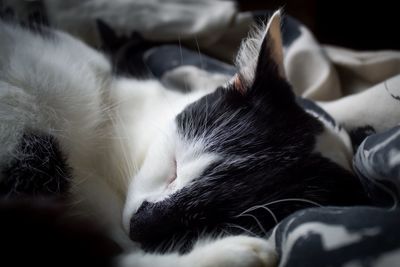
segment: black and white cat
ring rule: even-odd
[[[184,94],[168,90],[157,80],[141,80],[113,76],[108,58],[65,33],[46,29],[37,33],[0,21],[0,167],[0,192],[10,195],[64,192],[74,213],[95,219],[113,239],[126,249],[127,253],[117,264],[124,266],[271,266],[277,261],[272,246],[264,239],[243,235],[249,232],[261,235],[290,213],[314,203],[322,205],[352,205],[366,202],[360,183],[351,172],[351,145],[346,132],[299,106],[284,76],[280,30],[280,13],[276,11],[265,28],[256,32],[243,43],[237,58],[238,73],[230,80],[216,89],[210,86]],[[145,250],[154,251],[175,248],[191,251],[182,255],[173,252],[164,254],[144,253],[130,241],[137,241]]]

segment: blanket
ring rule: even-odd
[[[398,125],[400,110],[400,51],[388,51],[358,52],[343,48],[319,44],[310,31],[296,19],[286,15],[282,23],[285,73],[297,96],[311,100],[324,112],[328,113],[350,133],[354,150],[353,168],[375,206],[367,207],[321,207],[302,210],[293,214],[275,226],[267,236],[280,255],[279,267],[308,266],[397,266],[400,262],[400,237],[397,228],[400,217],[398,202],[400,191],[400,129]],[[239,12],[232,2],[207,0],[189,1],[178,0],[126,1],[59,1],[30,1],[36,11],[44,13],[48,22],[79,37],[95,47],[101,47],[113,54],[115,59],[128,42],[135,48],[117,61],[117,70],[125,75],[139,71],[136,66],[140,66],[167,86],[184,90],[192,90],[220,85],[236,72],[232,60],[241,40],[246,36],[252,24],[266,20],[271,11]]]

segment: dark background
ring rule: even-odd
[[[237,0],[241,10],[277,9],[283,7],[285,13],[295,17],[309,27],[321,43],[332,44],[360,50],[395,49],[400,51],[400,33],[399,29],[400,23],[400,1],[334,1],[312,0],[290,0],[282,1],[274,0],[270,1],[266,0]]]
[[[285,14],[289,14],[303,23],[310,29],[321,43],[342,46],[359,50],[370,50],[391,49],[400,50],[399,32],[400,18],[400,1],[396,0],[363,1],[349,0],[345,1],[339,0],[335,1],[327,0],[230,0],[237,2],[239,7],[242,11],[259,10],[271,10],[283,8]],[[32,7],[37,7],[41,5],[41,0],[25,0],[26,4]],[[8,15],[1,9],[3,0],[0,0],[1,16]],[[39,17],[35,20],[43,19]]]

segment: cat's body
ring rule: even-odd
[[[110,63],[104,56],[69,36],[60,32],[52,31],[48,37],[16,26],[1,23],[1,35],[4,41],[1,45],[1,110],[2,120],[1,129],[2,147],[0,159],[3,169],[19,157],[30,156],[18,154],[19,144],[33,134],[53,136],[60,147],[69,167],[73,178],[70,190],[73,199],[91,209],[88,213],[100,211],[99,218],[115,218],[118,226],[130,178],[134,176],[143,161],[149,146],[158,132],[162,131],[173,118],[188,104],[207,93],[207,90],[186,94],[166,90],[157,80],[140,80],[113,77]],[[86,187],[90,190],[100,190],[92,194],[95,199],[87,199]],[[98,209],[93,209],[92,205],[99,205]],[[99,203],[104,199],[105,203]]]
[[[63,156],[46,158],[59,162],[53,176],[42,174],[41,184],[35,185],[34,180],[25,187],[10,187],[10,195],[35,194],[36,186],[47,186],[51,179],[57,179],[56,184],[67,178],[69,186],[62,193],[59,187],[44,189],[44,194],[66,193],[73,212],[96,220],[111,237],[128,251],[134,247],[128,237],[139,242],[147,249],[153,250],[165,246],[192,244],[201,235],[226,231],[234,233],[232,225],[254,231],[255,222],[240,216],[256,206],[277,200],[296,197],[325,204],[341,205],[364,203],[361,187],[349,171],[351,152],[345,135],[327,127],[297,105],[279,67],[279,35],[279,14],[275,14],[269,42],[264,33],[253,47],[244,47],[239,60],[239,74],[228,83],[217,89],[210,87],[184,94],[167,90],[159,81],[114,77],[108,59],[79,41],[63,33],[47,30],[39,34],[0,21],[0,98],[1,182],[27,178],[3,170],[23,168],[34,173],[38,166],[26,164],[33,156],[25,148],[32,144],[45,151],[59,151]],[[249,266],[259,263],[274,263],[273,254],[268,243],[260,239],[243,236],[223,238],[213,243],[210,239],[183,256],[176,254],[157,255],[135,252],[122,260],[123,266]],[[273,211],[278,217],[255,212],[266,228],[271,228],[277,219],[281,219],[295,210],[307,206],[301,203],[274,207]],[[340,149],[332,151],[327,145],[329,141]],[[344,195],[338,195],[346,187]]]
[[[188,104],[207,93],[207,90],[184,94],[166,90],[160,83],[154,80],[114,79],[109,62],[104,56],[88,47],[79,41],[61,32],[51,31],[46,36],[16,26],[0,22],[0,34],[3,40],[0,45],[1,115],[1,154],[2,182],[12,179],[20,180],[27,186],[17,187],[18,182],[3,187],[2,191],[12,198],[29,195],[41,195],[64,194],[68,191],[68,201],[71,205],[72,215],[88,217],[100,225],[103,230],[129,252],[134,247],[122,227],[122,213],[127,190],[130,180],[134,176],[144,159],[149,144],[154,138],[155,132],[159,132]],[[144,255],[138,250],[122,261],[123,266],[202,266],[208,263],[202,257],[203,250],[211,249],[215,256],[210,258],[210,262],[218,263],[217,256],[228,265],[235,262],[226,258],[215,250],[202,245],[200,251],[193,254],[194,260],[190,262],[190,256],[182,257],[176,254],[166,256]],[[17,177],[17,173],[6,177],[7,169],[17,162],[16,168],[23,168],[25,173],[37,171],[37,166],[29,164],[28,158],[36,157],[36,149],[54,150],[59,148],[63,156],[59,158],[48,158],[50,164],[65,160],[68,167],[58,170],[54,176],[44,173],[45,181],[40,184],[36,181],[29,181],[27,175]],[[270,254],[270,248],[267,243],[251,238],[239,239],[235,247],[229,240],[221,252],[238,252],[248,256],[254,263],[266,256],[261,248]],[[54,180],[57,185],[67,180],[68,188],[46,188],[50,180]],[[31,155],[21,148],[21,142],[34,147]],[[260,253],[252,252],[255,247],[260,247]],[[54,137],[54,144],[48,141],[48,136]],[[35,143],[30,140],[33,135],[37,137]],[[244,261],[237,266],[248,266]],[[38,165],[47,165],[39,160]]]

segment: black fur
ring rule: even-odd
[[[114,72],[118,75],[142,79],[151,78],[157,78],[161,80],[164,74],[169,71],[180,66],[194,66],[212,72],[233,75],[235,70],[233,66],[221,62],[206,55],[199,55],[199,53],[186,47],[179,42],[161,43],[145,40],[138,32],[133,32],[129,37],[125,36],[118,36],[111,27],[101,20],[97,20],[97,26],[101,41],[101,47],[109,56],[113,64]],[[176,89],[174,86],[168,89]],[[197,44],[195,39],[193,43]]]
[[[14,10],[10,7],[9,6],[5,6],[2,2],[1,0],[0,3],[0,18],[3,20],[7,21],[14,20],[15,18],[15,14]]]
[[[15,157],[1,172],[2,179],[0,181],[0,196],[7,197],[57,195],[64,195],[69,189],[71,178],[71,171],[60,149],[58,142],[54,137],[50,135],[28,132],[23,135],[17,148],[13,153]]]
[[[353,146],[354,151],[357,151],[358,148],[364,140],[367,137],[371,135],[376,133],[375,129],[371,126],[370,125],[366,125],[366,126],[356,128],[351,130],[349,133]]]
[[[31,31],[41,35],[42,37],[50,39],[55,39],[55,36],[53,32],[49,27],[49,23],[44,5],[42,1],[25,1],[21,3],[24,7],[25,12],[20,13],[16,12],[12,7],[5,5],[0,1],[0,19],[11,23],[20,25],[21,27],[29,29]]]
[[[0,244],[1,258],[1,266],[25,267],[27,266],[56,267],[86,266],[111,267],[115,257],[121,253],[121,249],[111,240],[110,240],[96,224],[83,218],[68,216],[68,209],[64,203],[57,199],[46,199],[31,198],[23,200],[0,201],[0,232],[1,240]]]
[[[255,210],[250,213],[262,224],[261,228],[253,217],[237,215],[256,205],[263,205],[273,201],[290,198],[300,198],[316,202],[322,205],[353,205],[369,203],[358,179],[348,171],[313,151],[317,135],[322,132],[323,126],[321,122],[307,113],[297,104],[289,84],[278,75],[277,66],[269,56],[270,44],[266,43],[262,46],[253,84],[244,91],[232,85],[228,88],[220,88],[187,107],[176,119],[180,134],[187,139],[203,139],[207,146],[207,150],[221,155],[222,159],[208,168],[188,186],[175,193],[168,199],[155,203],[145,202],[131,220],[131,238],[141,243],[145,249],[151,250],[175,247],[186,250],[198,235],[204,233],[238,233],[238,226],[249,230],[258,235],[264,234],[275,225],[275,221],[269,212],[261,208]],[[299,209],[312,206],[311,204],[299,201],[289,201],[267,205],[278,221]]]
[[[134,31],[129,37],[125,36],[118,36],[108,24],[101,20],[97,20],[97,27],[101,41],[101,49],[108,53],[112,62],[113,70],[115,74],[123,76],[139,78],[143,78],[143,79],[152,77],[153,75],[144,59],[144,53],[150,48],[155,46],[155,43],[144,40],[140,34]]]

